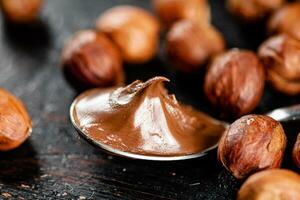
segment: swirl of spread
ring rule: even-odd
[[[166,156],[188,155],[200,152],[218,143],[219,140],[225,128],[223,124],[189,106],[184,105],[177,101],[174,95],[169,95],[167,91],[164,87],[163,82],[170,81],[164,77],[155,77],[145,82],[136,81],[125,87],[117,87],[105,89],[95,89],[87,91],[80,95],[74,102],[74,108],[71,114],[74,120],[75,125],[86,135],[90,138],[118,150],[143,155]]]

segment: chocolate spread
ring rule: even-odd
[[[225,128],[223,124],[192,108],[182,104],[177,101],[174,95],[169,95],[162,83],[169,80],[163,77],[154,77],[146,82],[136,81],[127,86],[123,87],[104,89],[94,89],[83,93],[74,102],[74,108],[71,114],[77,127],[88,137],[101,143],[112,147],[121,151],[144,155],[167,156],[186,155],[200,152],[216,144]]]

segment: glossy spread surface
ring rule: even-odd
[[[144,155],[167,156],[186,155],[198,153],[216,144],[224,131],[224,125],[200,112],[195,110],[191,107],[182,104],[177,101],[174,95],[169,95],[162,82],[169,80],[163,77],[156,77],[144,82],[136,81],[125,87],[102,89],[94,89],[83,93],[75,100],[71,112],[72,117],[76,127],[82,131],[87,137],[100,143],[121,151]]]

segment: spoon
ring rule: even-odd
[[[184,160],[201,157],[205,155],[210,151],[217,148],[218,144],[219,143],[217,143],[206,149],[200,152],[193,154],[178,156],[152,156],[136,154],[115,149],[110,146],[100,142],[93,139],[87,134],[81,128],[76,125],[74,118],[72,114],[74,110],[74,102],[73,102],[70,109],[70,117],[72,124],[79,134],[81,136],[90,143],[112,154],[128,158],[135,159],[143,160],[160,161],[171,161]],[[297,105],[276,109],[265,114],[268,116],[278,121],[282,122],[300,119],[300,104]],[[229,123],[217,120],[218,121],[224,125],[224,127],[228,127]]]

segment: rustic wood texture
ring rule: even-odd
[[[2,15],[0,21],[0,86],[9,90],[24,101],[33,119],[33,133],[29,140],[19,148],[13,151],[0,154],[0,199],[12,198],[17,199],[162,199],[234,199],[241,182],[237,181],[218,164],[215,151],[202,158],[188,161],[174,162],[151,162],[130,160],[109,155],[90,145],[77,135],[68,118],[69,106],[78,92],[66,82],[60,68],[60,52],[66,38],[79,29],[93,28],[96,17],[106,9],[117,4],[128,4],[137,5],[151,9],[151,2],[146,0],[46,0],[41,15],[41,19],[38,24],[30,27],[16,27],[5,22]],[[177,95],[179,100],[215,115],[211,107],[207,105],[202,92],[202,79],[200,73],[189,77],[179,74],[170,68],[162,53],[163,49],[162,44],[159,56],[149,63],[142,66],[126,66],[127,83],[137,79],[144,80],[155,75],[165,75],[173,81],[167,86]],[[213,12],[213,23],[224,33],[229,47],[249,48],[255,50],[264,37],[264,31],[262,25],[245,26],[234,20],[226,11],[222,1],[212,0],[211,5]],[[282,96],[267,88],[264,97],[256,112],[260,113],[268,111],[277,107],[299,103],[300,97],[293,98]],[[300,129],[298,121],[284,125],[289,135],[289,143],[284,167],[296,170],[291,161],[290,154],[291,148]]]

